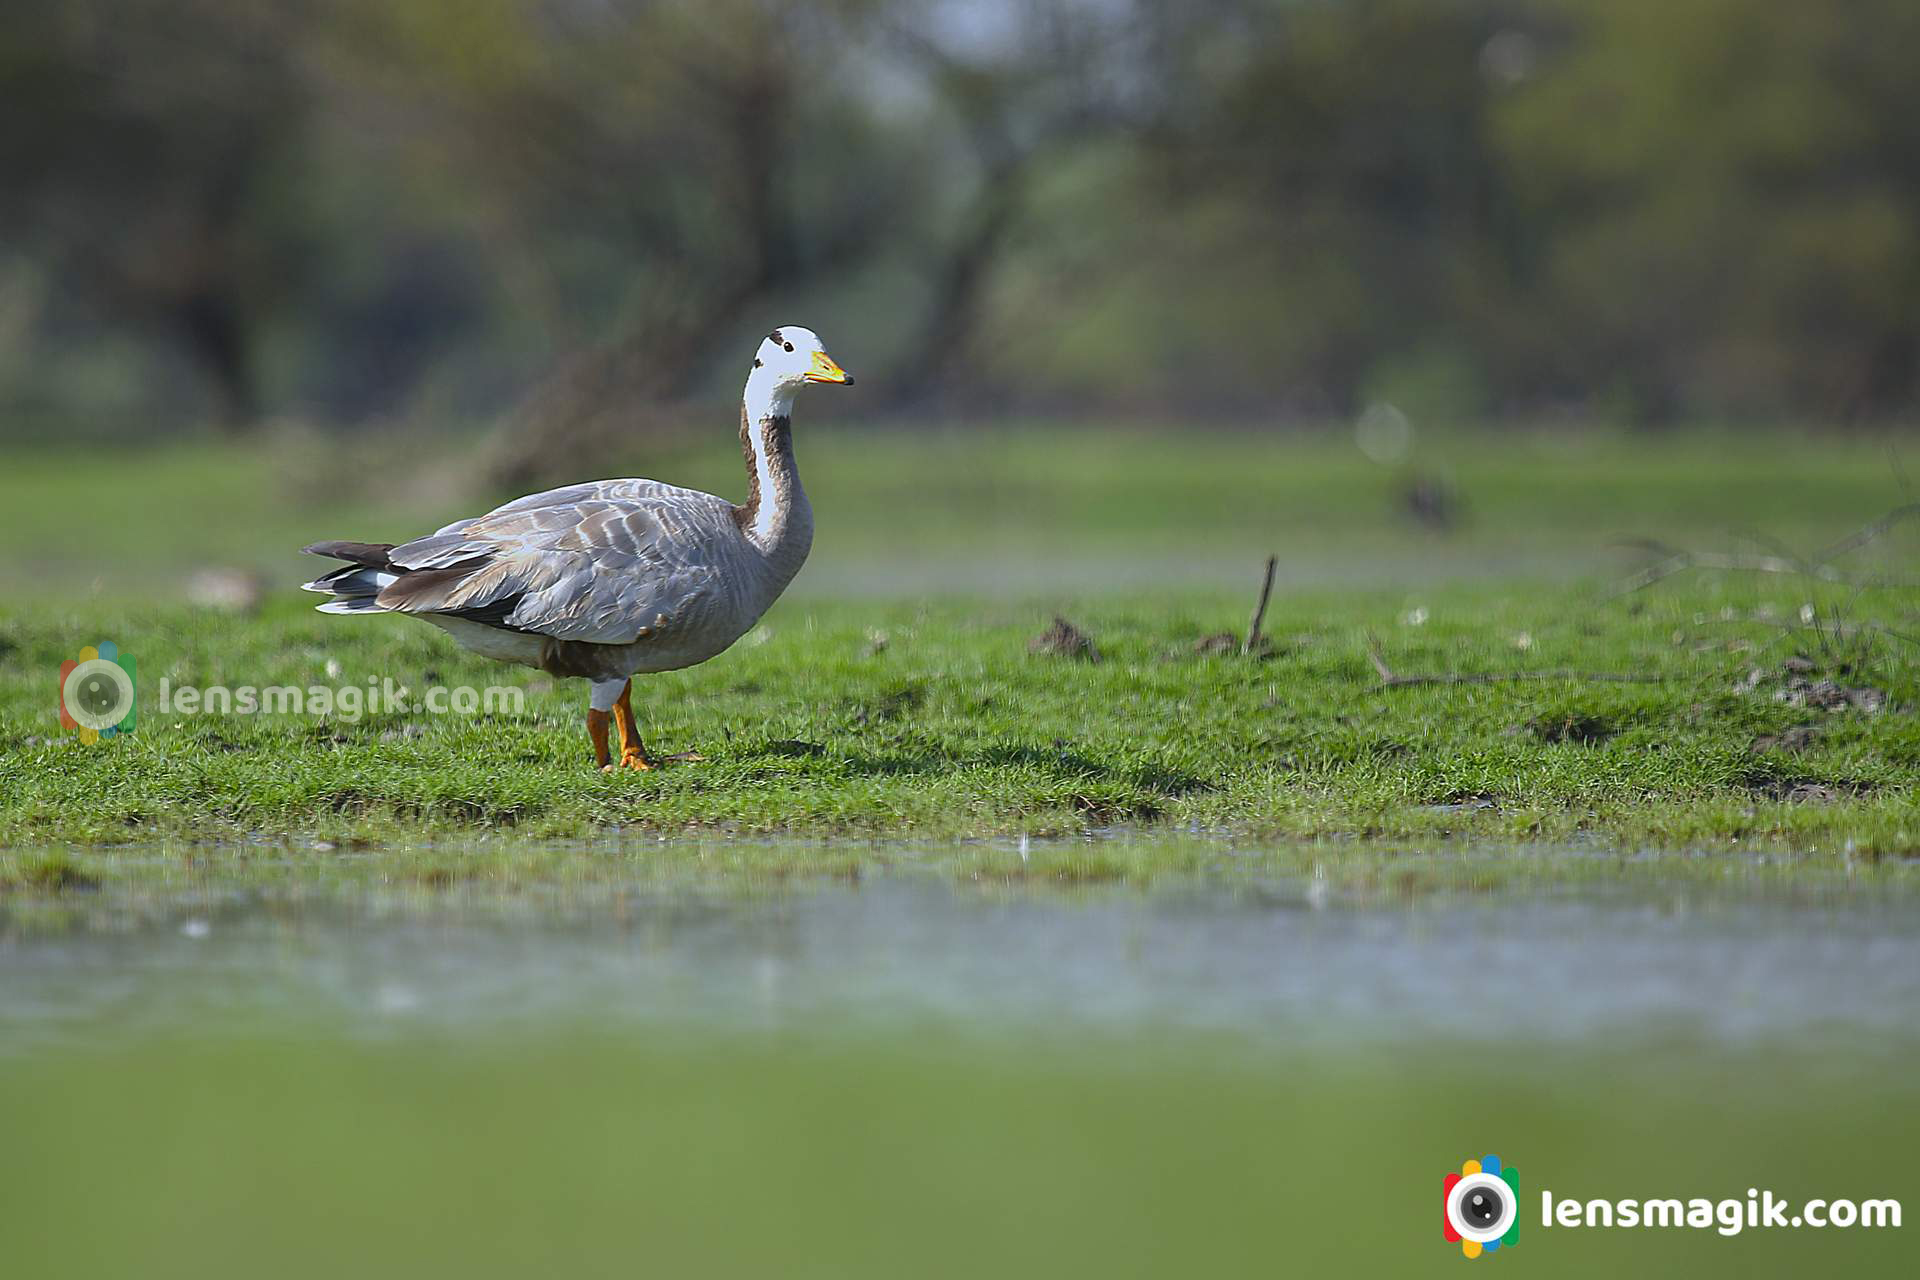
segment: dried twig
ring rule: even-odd
[[[1660,558],[1623,580],[1612,593],[1615,597],[1636,592],[1674,575],[1692,569],[1796,575],[1861,589],[1896,589],[1920,586],[1920,580],[1894,577],[1874,577],[1848,573],[1834,566],[1834,560],[1866,547],[1903,522],[1920,517],[1920,503],[1908,503],[1893,510],[1807,559],[1772,539],[1760,534],[1746,534],[1748,540],[1772,550],[1774,554],[1735,554],[1677,549],[1650,538],[1623,539],[1621,545],[1641,548]]]
[[[1246,638],[1242,648],[1243,655],[1253,655],[1258,652],[1264,615],[1267,609],[1277,567],[1277,556],[1269,556],[1266,562],[1262,587],[1251,617]]]
[[[1817,564],[1826,564],[1843,555],[1867,546],[1901,523],[1920,516],[1920,503],[1910,503],[1895,508],[1870,524],[1816,554],[1813,561]]]
[[[1623,579],[1611,594],[1615,597],[1631,594],[1689,569],[1768,573],[1804,576],[1831,583],[1864,587],[1893,588],[1917,585],[1913,580],[1890,578],[1864,578],[1848,574],[1823,563],[1806,564],[1788,557],[1769,555],[1747,555],[1692,551],[1674,551],[1665,548],[1666,557]]]
[[[1706,619],[1706,625],[1755,625],[1772,627],[1785,633],[1814,633],[1819,636],[1851,637],[1861,635],[1880,635],[1920,646],[1920,637],[1876,622],[1853,623],[1840,621],[1832,621],[1815,624],[1797,622],[1756,613]]]
[[[1381,688],[1401,688],[1419,686],[1476,685],[1531,681],[1575,681],[1617,683],[1666,683],[1666,678],[1658,675],[1583,671],[1564,669],[1495,673],[1458,673],[1403,675],[1395,673],[1387,663],[1378,636],[1368,633],[1368,655],[1381,680]]]
[[[1381,679],[1384,684],[1393,685],[1397,678],[1385,660],[1381,643],[1377,635],[1369,632],[1367,637],[1368,645],[1368,655]]]

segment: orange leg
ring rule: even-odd
[[[609,767],[608,725],[610,717],[608,712],[589,708],[587,715],[587,729],[594,748],[597,765],[604,769]]]
[[[649,756],[642,741],[630,703],[631,684],[630,680],[623,688],[613,708],[614,723],[618,731],[621,746],[620,767],[644,771],[655,767],[655,763]],[[615,767],[602,758],[602,767],[608,769]]]

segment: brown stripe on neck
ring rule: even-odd
[[[747,407],[744,401],[741,407],[740,438],[748,478],[748,495],[745,503],[735,505],[732,509],[733,520],[743,530],[750,528],[757,516],[761,498],[752,429]]]
[[[787,415],[769,416],[758,424],[763,440],[756,445],[754,425],[744,402],[741,411],[740,437],[748,482],[748,495],[745,503],[732,506],[732,516],[737,526],[744,531],[752,528],[758,516],[762,501],[779,501],[785,494],[762,495],[757,455],[763,446],[767,451],[768,469],[778,486],[791,471],[791,420]]]

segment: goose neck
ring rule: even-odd
[[[735,519],[749,539],[765,553],[774,554],[797,538],[810,538],[809,513],[793,455],[791,425],[792,392],[781,394],[778,388],[756,386],[750,379],[742,404],[740,435],[749,486],[746,502],[735,509]]]

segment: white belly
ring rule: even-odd
[[[624,646],[606,646],[612,656],[611,665],[628,674],[655,673],[697,665],[724,651],[751,627],[751,621],[737,627],[730,625],[724,631],[709,627],[696,634],[664,634]],[[413,615],[444,630],[463,648],[487,659],[542,669],[543,636],[506,630],[446,615],[422,614]]]
[[[414,615],[444,630],[463,648],[492,660],[538,667],[540,660],[541,637],[520,632],[509,631],[459,618],[433,614]]]

